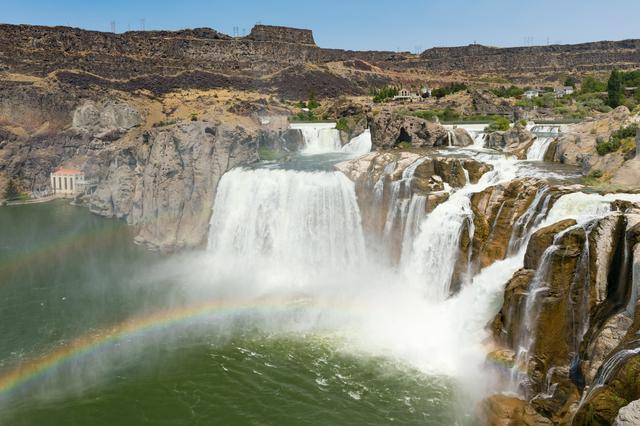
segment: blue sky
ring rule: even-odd
[[[311,28],[319,46],[365,50],[420,50],[435,46],[465,45],[474,42],[498,46],[511,46],[528,44],[571,43],[600,40],[616,40],[628,38],[640,38],[640,0],[392,0],[334,0],[298,1],[286,0],[275,1],[261,0],[208,1],[186,0],[113,0],[109,1],[91,0],[0,0],[0,22],[48,25],[66,25],[102,31],[110,31],[110,22],[115,20],[117,32],[140,28],[142,18],[147,29],[175,29],[207,26],[232,35],[235,27],[248,31],[256,23]]]

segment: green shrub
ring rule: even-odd
[[[196,113],[194,111],[192,114],[191,112],[190,119],[192,121],[197,121],[198,119],[198,117]]]
[[[492,91],[496,96],[504,98],[518,97],[524,95],[525,89],[513,85],[508,88],[502,87],[501,88],[492,90]]]
[[[604,142],[599,140],[596,146],[596,149],[599,155],[603,156],[612,152],[619,150],[622,146],[625,139],[631,139],[635,137],[638,127],[636,124],[632,124],[632,125],[618,129],[618,130],[612,133],[608,141]]]
[[[348,131],[349,130],[348,121],[347,119],[343,117],[338,120],[335,127],[338,130],[344,131]]]
[[[595,169],[590,172],[588,176],[592,178],[600,179],[603,175],[603,173],[601,170]]]
[[[463,83],[452,83],[448,85],[440,88],[435,88],[432,92],[432,96],[439,98],[461,91],[466,90],[467,86]]]
[[[383,102],[390,98],[392,98],[398,94],[400,88],[393,86],[385,86],[379,89],[375,89],[372,91],[373,101],[377,103]]]
[[[412,112],[411,114],[417,117],[430,121],[435,121],[436,117],[441,121],[448,122],[453,121],[464,120],[464,118],[460,116],[460,114],[451,108],[447,108],[444,110],[424,110]]]
[[[581,91],[579,91],[583,94],[590,93],[598,93],[607,91],[607,86],[606,82],[601,81],[592,76],[586,76],[582,81],[581,87]]]
[[[309,108],[311,110],[318,108],[320,105],[320,103],[316,100],[314,91],[313,93],[312,91],[309,96],[309,99],[307,103],[307,108]]]
[[[496,117],[493,122],[488,125],[485,129],[486,132],[501,131],[505,131],[509,129],[510,125],[510,124],[509,120],[503,117]]]

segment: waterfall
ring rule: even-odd
[[[633,356],[640,354],[640,346],[633,349],[623,349],[615,353],[605,361],[599,369],[592,385],[584,392],[575,412],[578,412],[585,402],[589,401],[595,392],[609,382],[613,375],[624,362]]]
[[[516,348],[515,361],[511,371],[510,382],[510,389],[515,392],[518,392],[521,384],[527,379],[528,366],[530,358],[530,352],[534,343],[532,332],[536,322],[539,308],[537,301],[540,293],[546,290],[550,263],[551,258],[560,247],[556,244],[564,232],[555,236],[553,243],[544,252],[534,276],[529,286],[523,312],[524,317],[516,334]]]
[[[305,143],[305,147],[302,154],[318,154],[334,152],[341,152],[342,146],[339,131],[335,127],[335,123],[291,123],[290,128],[301,130]]]
[[[302,133],[305,144],[305,148],[302,151],[303,154],[320,154],[340,152],[358,155],[363,155],[371,151],[372,146],[372,142],[370,130],[366,129],[363,133],[355,137],[342,147],[340,133],[335,127],[336,123],[290,123],[290,129],[299,129]]]
[[[454,194],[450,200],[439,205],[427,216],[420,227],[420,232],[414,241],[411,253],[404,263],[403,268],[409,279],[418,280],[417,284],[424,287],[427,295],[437,300],[443,300],[448,297],[455,267],[459,254],[460,241],[465,223],[469,225],[473,218],[470,199],[466,194]]]
[[[555,138],[553,137],[537,137],[529,148],[527,152],[527,160],[538,161],[543,161],[547,151],[551,143]]]
[[[628,303],[626,309],[628,315],[632,318],[634,317],[637,303],[640,295],[640,244],[636,245],[632,255],[633,257],[632,287]]]
[[[364,257],[364,241],[359,210],[356,200],[354,184],[340,172],[304,172],[289,170],[255,169],[235,169],[223,175],[219,183],[210,224],[209,249],[217,257],[236,257],[244,263],[259,258],[267,259],[277,265],[325,268],[330,264],[332,268],[355,267]]]
[[[372,146],[372,142],[370,130],[366,129],[363,133],[355,137],[348,143],[343,146],[340,150],[343,152],[350,153],[358,155],[363,155],[371,151]]]
[[[549,193],[549,187],[545,185],[538,190],[534,199],[526,212],[517,219],[514,225],[511,237],[508,246],[508,255],[515,255],[522,247],[526,247],[532,234],[530,231],[536,228],[546,216],[548,212],[550,201],[552,197]]]

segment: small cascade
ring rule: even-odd
[[[341,152],[342,146],[339,132],[335,127],[336,123],[291,123],[289,128],[301,130],[305,143],[305,147],[302,154],[319,154],[335,152]]]
[[[511,371],[510,380],[510,389],[514,392],[519,392],[521,386],[528,378],[527,374],[530,357],[530,352],[534,344],[533,333],[538,314],[539,307],[537,302],[539,294],[546,290],[551,257],[559,250],[558,240],[568,231],[567,230],[556,235],[552,244],[544,252],[529,287],[523,312],[524,317],[516,336],[516,352],[514,365]]]
[[[582,252],[577,264],[576,269],[570,289],[572,322],[575,326],[571,333],[572,337],[572,343],[570,348],[572,357],[572,365],[579,365],[580,358],[579,349],[583,339],[589,328],[589,313],[590,293],[591,279],[590,256],[590,245],[589,238],[592,230],[597,221],[595,220],[586,223],[582,226],[585,231],[585,240],[583,245]]]
[[[340,150],[342,152],[350,153],[358,155],[363,155],[370,152],[372,147],[372,142],[370,130],[366,129],[363,133],[355,137],[348,143],[343,146]]]
[[[522,247],[526,247],[532,234],[532,230],[538,227],[544,219],[549,211],[549,207],[552,196],[549,192],[549,186],[542,186],[538,191],[533,201],[525,213],[517,219],[514,225],[508,248],[508,255],[514,255],[519,252]]]
[[[632,286],[628,303],[626,309],[627,314],[632,318],[634,317],[637,303],[640,296],[640,244],[637,244],[634,250],[633,257]]]
[[[415,234],[411,229],[415,230],[425,214],[426,197],[412,193],[412,183],[416,168],[428,158],[423,157],[416,160],[402,171],[402,177],[398,180],[393,181],[389,178],[395,171],[397,167],[397,162],[389,163],[374,186],[374,208],[385,216],[377,218],[381,222],[380,241],[385,248],[380,254],[385,259],[391,259],[391,263],[395,264],[402,251],[405,244],[409,244]]]
[[[633,356],[640,354],[640,346],[632,349],[624,349],[617,352],[607,359],[599,369],[592,385],[584,392],[576,410],[578,412],[585,402],[589,401],[596,391],[601,388],[609,382],[613,376],[618,370],[620,366]]]
[[[355,267],[364,259],[364,240],[359,209],[356,200],[354,184],[340,172],[306,172],[272,169],[235,169],[223,175],[219,183],[210,224],[209,249],[217,258],[237,259],[244,263],[262,259],[276,265],[282,265],[289,269],[297,267],[304,269],[325,268],[328,263],[334,268]]]
[[[550,145],[556,137],[537,137],[529,148],[527,152],[527,160],[536,161],[544,161],[545,156]]]
[[[478,149],[484,148],[485,144],[485,135],[484,131],[478,131],[470,133],[474,141],[473,148]]]
[[[448,130],[447,133],[447,139],[448,145],[449,147],[458,146],[457,138],[455,132],[452,130]]]

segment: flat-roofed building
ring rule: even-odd
[[[51,185],[53,193],[61,195],[69,195],[71,196],[79,193],[83,191],[85,183],[84,173],[79,170],[66,168],[60,168],[51,173]]]

